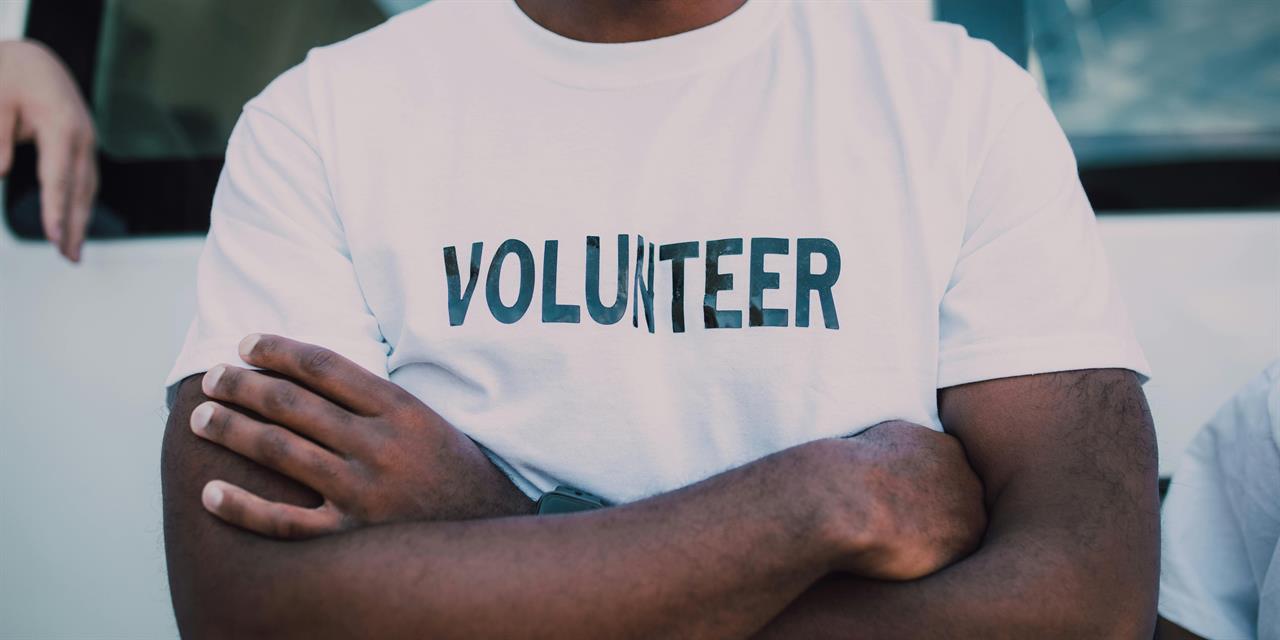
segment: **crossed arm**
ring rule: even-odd
[[[963,441],[974,468],[983,479],[990,521],[982,547],[969,557],[926,578],[902,583],[874,582],[848,575],[827,577],[799,598],[765,630],[764,637],[935,637],[940,633],[959,638],[1151,638],[1155,621],[1159,540],[1155,442],[1147,405],[1135,376],[1123,370],[1092,370],[996,380],[945,390],[940,394],[941,421]]]
[[[230,367],[213,384],[198,377],[185,381],[166,430],[163,461],[167,549],[175,607],[184,635],[519,637],[847,637],[976,636],[1151,637],[1158,548],[1153,435],[1142,394],[1133,375],[1123,371],[1076,372],[991,381],[944,390],[939,396],[943,422],[961,441],[983,485],[990,521],[978,552],[936,573],[931,572],[972,548],[978,484],[951,438],[906,425],[878,426],[863,437],[806,444],[669,494],[601,511],[554,517],[519,517],[531,507],[486,461],[394,386],[342,372],[342,360],[271,338],[259,342],[248,360],[306,383],[307,388]],[[311,458],[299,457],[279,425],[354,424],[384,440],[342,441],[338,429],[307,432]],[[388,450],[446,451],[430,461],[437,478],[406,476]],[[207,395],[219,399],[200,432],[193,434],[191,415]],[[293,542],[255,535],[226,521],[284,536],[331,534]],[[428,500],[406,500],[393,487],[416,484]],[[387,437],[394,422],[407,433],[436,435],[416,441]],[[345,494],[363,478],[375,499]],[[348,466],[347,460],[393,460],[385,465]],[[386,406],[412,408],[377,417]],[[284,503],[319,508],[291,511]]]

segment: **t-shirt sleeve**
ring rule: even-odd
[[[1145,380],[1150,373],[1108,269],[1092,210],[1078,178],[1075,159],[1066,138],[1048,106],[1025,77],[1015,106],[997,119],[988,142],[975,146],[973,177],[961,247],[940,304],[938,388],[995,378],[1089,368],[1122,368],[1134,370]]]
[[[315,134],[304,64],[285,73],[245,107],[231,135],[224,166],[212,203],[210,230],[197,268],[196,313],[182,348],[165,382],[170,405],[179,382],[220,362],[246,366],[237,356],[237,345],[248,333],[273,333],[330,348],[385,378],[387,346],[361,291],[340,219],[333,201]]]

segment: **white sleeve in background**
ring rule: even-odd
[[[1174,477],[1162,510],[1163,540],[1159,612],[1163,617],[1209,640],[1245,639],[1280,640],[1280,426],[1280,360],[1255,379],[1221,409],[1190,444]]]
[[[1126,368],[1148,377],[1149,370],[1111,276],[1097,232],[1093,212],[1078,179],[1075,160],[1064,134],[1044,100],[1029,85],[1020,104],[1004,122],[988,147],[976,153],[977,168],[961,250],[940,306],[940,345],[937,383],[939,388],[988,379],[1087,368]]]
[[[246,106],[230,138],[225,165],[214,196],[210,231],[198,265],[196,314],[181,351],[165,383],[170,404],[180,380],[220,363],[240,364],[236,345],[248,334],[258,332],[278,334],[327,347],[386,378],[386,344],[364,298],[351,261],[339,215],[334,206],[313,125],[304,63],[285,73]]]

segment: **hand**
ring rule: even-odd
[[[28,41],[0,42],[0,177],[6,176],[11,166],[14,144],[34,140],[38,151],[37,173],[41,188],[42,220],[45,235],[67,259],[78,263],[98,182],[95,160],[95,134],[89,112],[65,66],[44,46]]]
[[[840,569],[865,577],[889,580],[908,580],[926,576],[972,552],[979,545],[987,523],[981,482],[967,462],[962,446],[956,438],[909,422],[893,421],[878,425],[851,439],[820,441],[817,451],[823,470],[809,475],[819,486],[830,516],[829,529],[841,551]]]
[[[224,521],[264,535],[281,538],[307,538],[379,523],[419,520],[456,520],[531,512],[531,502],[490,462],[477,445],[411,394],[329,350],[272,335],[250,335],[240,344],[240,356],[248,363],[286,376],[282,379],[239,367],[218,364],[203,377],[203,393],[217,401],[204,402],[191,412],[191,428],[197,434],[311,487],[325,498],[321,507],[308,508],[268,501],[237,486],[216,479],[206,484],[201,498],[206,509]]]

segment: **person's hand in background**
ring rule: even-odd
[[[74,262],[79,261],[98,181],[95,159],[95,132],[88,109],[65,65],[47,47],[31,41],[0,41],[0,177],[6,176],[12,164],[14,144],[32,141],[36,143],[38,158],[37,174],[41,190],[41,216],[44,233],[66,258]]]

